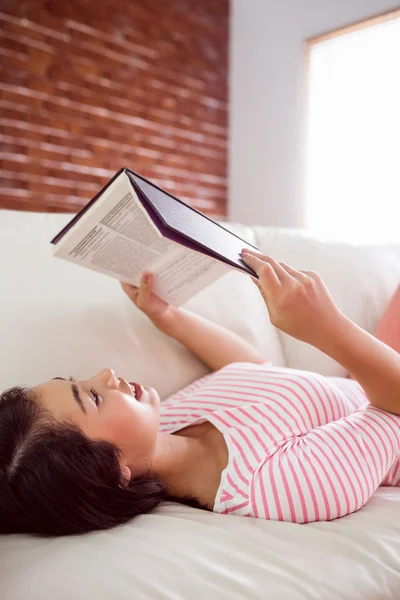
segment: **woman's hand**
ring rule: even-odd
[[[143,273],[139,288],[135,286],[126,283],[120,282],[123,290],[139,309],[147,315],[153,323],[153,324],[159,328],[163,326],[173,312],[175,307],[162,300],[152,292],[152,273]]]
[[[284,332],[300,340],[311,344],[320,348],[323,337],[330,336],[341,325],[345,319],[344,315],[339,310],[320,276],[314,271],[297,270],[284,263],[279,263],[271,257],[243,248],[242,255],[242,260],[258,274],[259,280],[253,279],[260,291],[266,304],[272,324]]]

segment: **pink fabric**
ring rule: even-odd
[[[377,338],[400,353],[400,286],[399,286],[386,309],[382,318],[377,327],[375,334]]]
[[[165,400],[161,406],[160,431],[172,433],[193,423],[208,420],[223,433],[229,452],[229,462],[222,475],[214,506],[214,512],[301,523],[333,519],[354,512],[364,505],[379,485],[400,485],[400,418],[370,406],[360,385],[354,380],[326,377],[313,373],[282,368],[273,368],[269,362],[260,364],[246,363],[233,363],[196,381]]]

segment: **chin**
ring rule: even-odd
[[[160,397],[158,393],[154,388],[146,386],[143,386],[144,389],[148,395],[150,397],[159,403],[161,402]]]

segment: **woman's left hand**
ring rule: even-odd
[[[271,257],[252,251],[242,252],[242,260],[258,274],[259,280],[252,278],[258,287],[262,295],[269,312],[271,323],[284,332],[300,340],[318,347],[328,337],[332,336],[342,324],[345,318],[338,308],[320,276],[315,271],[297,270],[284,263],[279,263]]]

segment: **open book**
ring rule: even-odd
[[[258,249],[198,211],[168,193],[133,171],[123,167],[107,184],[50,242],[54,244],[53,255],[139,287],[142,273],[147,270],[153,273],[153,290],[160,298],[173,305],[180,306],[204,288],[217,280],[232,268],[258,277],[240,258],[242,248]]]

